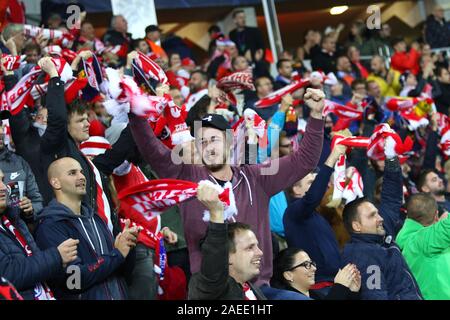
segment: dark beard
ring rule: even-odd
[[[226,164],[220,164],[208,165],[204,163],[205,167],[211,172],[217,172],[221,170],[225,165]]]
[[[440,190],[433,193],[435,194],[433,195],[438,196],[445,196],[446,192],[445,190]]]
[[[205,167],[211,172],[217,172],[221,170],[225,165],[226,163],[226,159],[227,159],[225,155],[224,154],[222,161],[222,163],[216,164],[207,164],[203,158],[202,157],[202,162]]]

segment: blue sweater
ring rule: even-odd
[[[287,208],[283,219],[287,243],[289,247],[296,247],[304,250],[310,256],[313,261],[317,263],[316,282],[327,281],[333,281],[341,262],[338,244],[334,232],[328,222],[318,213],[315,210],[319,205],[327,189],[329,180],[332,173],[333,169],[325,165],[321,165],[319,173],[305,196],[292,202]]]

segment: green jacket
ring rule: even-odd
[[[450,300],[450,218],[446,218],[430,226],[424,227],[419,223],[411,219],[406,219],[404,225],[397,236],[396,241],[402,251],[404,256],[418,283],[424,298],[428,300]]]

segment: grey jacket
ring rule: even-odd
[[[0,168],[4,174],[4,183],[7,184],[14,182],[23,183],[23,196],[25,196],[31,200],[35,215],[43,209],[43,199],[40,193],[33,173],[28,163],[20,156],[10,151],[6,148],[0,151]]]

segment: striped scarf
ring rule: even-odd
[[[256,296],[252,290],[249,284],[246,282],[245,284],[244,282],[243,288],[244,296],[244,300],[258,300]]]
[[[111,208],[107,197],[104,191],[103,183],[101,177],[100,172],[89,158],[85,157],[89,165],[90,166],[95,177],[96,185],[96,195],[97,213],[107,225],[112,234],[113,228],[111,217]]]
[[[2,216],[1,220],[3,224],[13,235],[24,251],[27,257],[34,255],[30,247],[25,238],[19,230],[13,226],[13,225],[10,221],[6,216]],[[52,292],[46,283],[37,283],[34,288],[34,300],[55,300]],[[6,231],[0,223],[0,228]]]

